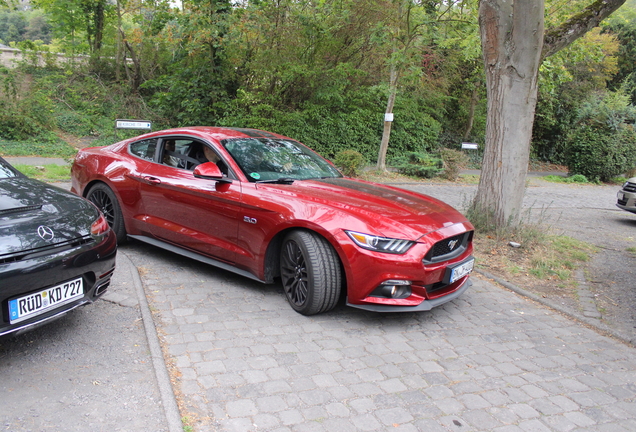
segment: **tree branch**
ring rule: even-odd
[[[580,12],[569,19],[559,26],[551,29],[547,29],[544,36],[543,50],[541,56],[544,59],[554,54],[569,45],[577,39],[593,28],[599,25],[602,20],[606,18],[624,4],[626,0],[597,0]]]

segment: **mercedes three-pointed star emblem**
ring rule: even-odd
[[[54,233],[52,229],[50,227],[41,225],[43,226],[39,226],[37,231],[39,236],[44,240],[49,241],[53,239],[54,237]]]

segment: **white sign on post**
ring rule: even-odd
[[[478,148],[478,144],[474,143],[462,143],[462,149],[468,149],[477,150]]]
[[[142,120],[116,120],[116,128],[119,129],[148,129],[148,130],[152,129],[152,124],[150,121]]]
[[[392,113],[385,113],[384,121],[387,122],[392,122],[394,118],[394,114]]]

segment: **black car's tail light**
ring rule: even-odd
[[[91,226],[91,234],[94,235],[100,235],[108,231],[110,228],[106,220],[102,214],[101,213],[99,217]]]

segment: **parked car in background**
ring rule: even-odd
[[[117,247],[116,236],[100,212],[92,203],[69,192],[26,177],[0,157],[0,303],[2,314],[0,321],[0,336],[25,331],[60,317],[75,308],[92,302],[106,291],[114,271]]]
[[[251,129],[200,127],[190,127],[150,133],[104,147],[83,149],[77,155],[72,168],[72,190],[99,206],[121,242],[130,237],[223,268],[265,283],[271,283],[280,278],[286,296],[292,308],[301,314],[310,315],[330,310],[337,304],[342,292],[346,293],[347,305],[373,311],[423,311],[454,299],[466,290],[474,262],[472,255],[473,226],[463,215],[443,202],[414,192],[344,177],[331,163],[295,140],[273,133]]]
[[[630,212],[636,213],[636,176],[627,180],[623,185],[621,190],[617,194],[617,207]]]

